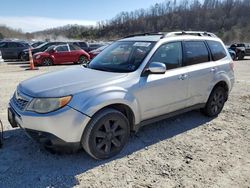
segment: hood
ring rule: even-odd
[[[85,68],[82,66],[75,66],[77,67],[68,68],[58,71],[34,77],[30,79],[24,81],[19,84],[18,89],[22,92],[32,97],[58,97],[76,94],[76,93],[91,89],[102,86],[102,85],[119,81],[119,79],[124,78],[128,73],[114,73],[101,71]]]
[[[32,53],[35,53],[40,51],[40,48],[31,48]],[[25,49],[24,51],[23,49],[23,52],[28,53],[29,51],[29,49]]]

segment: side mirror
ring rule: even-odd
[[[152,62],[147,69],[148,72],[154,74],[164,74],[166,71],[166,65],[164,63],[158,62]]]

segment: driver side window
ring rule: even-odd
[[[165,64],[167,69],[168,70],[180,67],[182,66],[182,47],[181,42],[173,42],[165,44],[164,44],[157,49],[157,50],[151,59],[150,62],[160,62]]]

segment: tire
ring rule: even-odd
[[[43,63],[41,63],[45,66],[52,66],[53,64],[53,63],[52,59],[48,58],[44,58],[46,59],[43,59]]]
[[[85,129],[82,138],[81,143],[85,151],[91,156],[96,159],[105,159],[110,158],[116,155],[123,149],[127,142],[129,138],[130,132],[129,122],[125,115],[115,109],[107,108],[97,113],[92,119]]]
[[[25,57],[25,53],[21,53],[20,56],[20,60],[23,61],[28,61],[27,57]]]
[[[77,64],[86,64],[88,61],[88,59],[84,56],[80,56],[78,61]]]
[[[216,87],[215,87],[211,93],[204,109],[202,109],[202,111],[206,116],[210,117],[214,117],[218,116],[221,112],[224,106],[226,99],[226,92],[224,88],[220,86]]]
[[[240,52],[238,55],[238,60],[243,60],[245,55],[244,52]]]

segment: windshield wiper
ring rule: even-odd
[[[113,72],[111,69],[102,67],[94,68],[88,67],[88,68],[101,71],[109,72]]]

